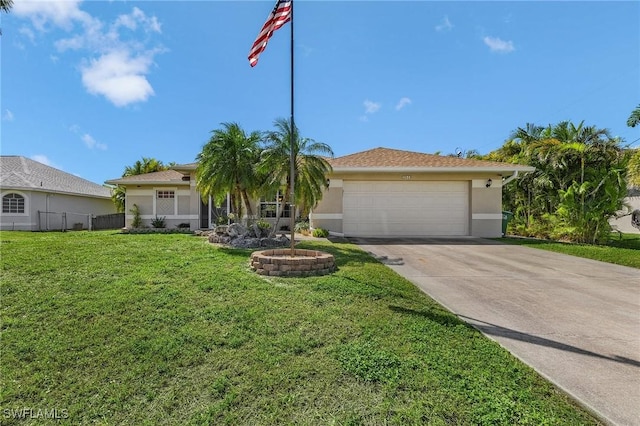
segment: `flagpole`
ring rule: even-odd
[[[296,211],[295,194],[295,160],[296,158],[294,150],[295,123],[294,118],[294,14],[294,1],[291,2],[290,19],[291,28],[290,45],[290,113],[291,117],[290,130],[290,191],[291,205],[290,214],[291,256],[295,256],[295,215]]]

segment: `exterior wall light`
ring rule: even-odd
[[[486,186],[487,188],[491,187],[492,183],[492,179],[488,179],[486,183]]]

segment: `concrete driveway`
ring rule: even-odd
[[[441,304],[497,342],[577,400],[606,422],[615,425],[640,425],[640,270],[519,246],[508,245],[490,240],[467,237],[451,239],[350,239],[416,285]]]

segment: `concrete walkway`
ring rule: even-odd
[[[467,237],[451,239],[350,239],[363,249],[371,253],[394,270],[411,281],[434,299],[493,339],[608,423],[614,425],[640,425],[640,270],[519,246],[508,245],[489,240]]]

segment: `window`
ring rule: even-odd
[[[157,193],[157,198],[160,199],[174,199],[175,197],[175,191],[162,190],[158,190]]]
[[[281,218],[289,218],[291,213],[291,204],[284,205],[282,202],[282,197],[279,197],[279,201],[266,201],[263,199],[261,200],[259,208],[259,213],[261,218],[276,218],[278,214],[278,210],[282,211]]]
[[[25,201],[24,197],[15,193],[11,193],[4,196],[2,200],[2,213],[25,213]]]

